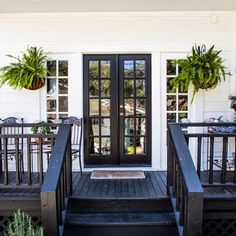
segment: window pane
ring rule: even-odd
[[[136,135],[145,135],[146,133],[146,124],[145,120],[147,119],[143,118],[136,118]]]
[[[98,78],[99,74],[99,65],[98,61],[89,61],[89,78]]]
[[[168,95],[167,98],[167,111],[175,111],[176,109],[176,96],[172,95]]]
[[[110,138],[106,138],[108,137],[104,138],[101,138],[101,154],[104,155],[110,155],[111,153],[111,143]]]
[[[89,141],[89,146],[90,154],[99,154],[100,147],[99,142],[99,138],[90,138]]]
[[[186,118],[188,118],[188,114],[186,113],[179,113],[178,116],[178,122],[181,122],[181,119]]]
[[[134,118],[125,118],[124,121],[124,127],[125,135],[134,135]]]
[[[167,113],[167,122],[176,122],[176,113]]]
[[[125,111],[125,115],[133,115],[134,113],[134,99],[125,99],[124,102],[125,103],[124,106]]]
[[[167,79],[167,93],[176,93],[176,89],[174,90],[173,91],[173,87],[170,83],[170,80],[172,79],[168,78]]]
[[[47,112],[56,112],[57,102],[55,98],[47,97]]]
[[[134,95],[134,80],[126,80],[128,79],[124,80],[124,96],[130,98],[128,97],[133,97]]]
[[[133,78],[134,76],[134,61],[132,60],[124,60],[124,77],[127,78]]]
[[[47,122],[50,123],[55,123],[56,119],[56,114],[47,114]]]
[[[110,81],[108,80],[101,80],[101,96],[104,97],[110,97]]]
[[[56,79],[47,79],[47,94],[52,94],[56,93],[56,81],[57,83]]]
[[[111,132],[110,131],[110,118],[102,118],[101,121],[101,135],[104,136],[110,136]]]
[[[167,75],[176,75],[176,60],[167,60]]]
[[[125,137],[124,150],[125,154],[131,155],[135,154],[134,145],[134,137]]]
[[[68,94],[68,79],[59,79],[59,94]]]
[[[99,118],[94,118],[90,119],[90,127],[89,131],[90,129],[89,133],[90,131],[90,136],[99,136]]]
[[[67,117],[68,119],[68,114],[60,114],[59,112],[59,118],[60,122],[64,122],[62,121],[65,120]]]
[[[106,61],[101,61],[101,78],[110,78],[110,61],[108,60]]]
[[[68,76],[68,61],[59,61],[59,76]]]
[[[186,96],[180,95],[182,96],[179,96],[178,104],[179,102],[178,106],[179,104],[179,111],[187,111],[188,109],[188,97]]]
[[[47,67],[48,71],[47,76],[56,76],[56,61],[54,60],[52,61],[47,61]]]
[[[89,83],[89,96],[92,97],[98,97],[99,95],[99,81],[97,80],[90,80]]]
[[[110,116],[110,99],[101,99],[101,116]]]
[[[99,114],[99,99],[90,99],[89,104],[90,102],[90,116],[98,116]]]
[[[65,97],[59,96],[59,112],[67,112],[68,110],[68,97]]]
[[[145,115],[146,100],[144,99],[136,99],[136,114],[139,115]]]
[[[136,96],[140,97],[144,97],[145,95],[145,80],[136,80]]]
[[[136,140],[136,154],[138,154],[142,155],[146,153],[145,143],[146,139],[145,137],[137,137]]]
[[[145,77],[145,60],[137,60],[135,61],[136,67],[136,78],[141,78]]]

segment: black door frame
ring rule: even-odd
[[[151,146],[152,148],[151,139],[151,54],[87,54],[83,56],[83,94],[84,92],[83,101],[84,123],[84,161],[85,167],[90,167],[117,166],[151,166],[151,152],[152,154]],[[120,110],[119,106],[121,103],[121,97],[123,93],[123,79],[121,79],[123,71],[121,64],[123,59],[138,60],[142,60],[142,59],[146,61],[146,90],[149,92],[146,96],[146,135],[148,142],[146,142],[146,155],[141,155],[135,154],[136,159],[134,164],[133,160],[132,155],[125,156],[125,154],[122,155],[124,143],[123,144],[123,129],[121,124],[123,124],[123,119],[120,115]],[[88,87],[89,70],[88,66],[90,60],[111,60],[111,109],[112,113],[110,119],[111,117],[111,142],[112,150],[111,155],[106,159],[102,157],[96,158],[92,158],[89,152],[89,107],[88,103],[89,99],[89,85]],[[117,135],[122,138],[114,138],[118,136]]]

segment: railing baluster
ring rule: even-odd
[[[177,164],[176,167],[176,210],[179,211],[180,207],[180,183],[179,168]]]
[[[7,138],[3,138],[3,151],[4,155],[3,153],[4,165],[4,184],[7,185],[9,181],[8,174],[8,163],[7,152],[8,152],[7,148],[7,144],[8,140]]]
[[[227,152],[228,144],[228,139],[227,137],[223,137],[223,143],[222,158],[222,168],[221,179],[221,183],[225,184],[226,180],[227,164],[227,160],[228,150]]]
[[[19,153],[19,138],[15,138],[15,151],[16,155],[15,153],[16,163],[15,162],[16,166],[16,185],[19,185],[20,183],[20,176],[19,169],[20,171],[19,164],[20,166]]]
[[[181,178],[180,179],[180,205],[179,209],[180,211],[179,224],[182,226],[184,223],[184,210],[183,212],[184,206],[184,201],[183,190],[183,186]]]
[[[31,139],[29,136],[27,139],[27,168],[28,182],[27,180],[29,186],[30,185],[32,184],[32,180],[31,165]]]
[[[234,143],[234,157],[233,161],[234,165],[234,183],[236,183],[236,138],[235,136]]]
[[[201,173],[201,153],[202,141],[202,137],[198,137],[197,142],[197,173],[200,179],[201,175],[200,177]]]
[[[213,161],[214,155],[214,137],[210,137],[210,154],[209,159],[210,157],[209,163],[210,161],[209,170],[209,183],[212,184],[213,182],[213,169],[214,159]]]
[[[60,187],[61,185],[60,189],[61,193],[60,192],[61,196],[61,211],[64,211],[65,207],[64,200],[64,183],[63,179],[64,181],[63,174],[63,169],[62,167],[62,172],[60,178]]]
[[[57,205],[58,207],[57,212],[58,210],[57,214],[58,220],[59,225],[61,225],[62,220],[61,213],[62,208],[61,199],[62,199],[61,192],[60,177],[59,178],[59,179],[57,191]]]
[[[43,141],[42,137],[39,137],[39,145],[38,143],[39,147],[38,159],[39,165],[39,179],[41,185],[43,182]]]

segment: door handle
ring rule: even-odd
[[[122,112],[120,112],[120,116],[124,116],[124,113]]]

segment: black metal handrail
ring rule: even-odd
[[[65,216],[68,200],[68,196],[71,195],[72,189],[72,172],[71,149],[71,125],[61,124],[59,128],[55,143],[52,151],[52,155],[41,191],[41,211],[42,221],[46,231],[46,235],[63,235],[64,228]]]
[[[184,134],[179,124],[168,124],[168,146],[167,169],[168,171],[167,176],[167,180],[168,192],[171,196],[173,208],[174,208],[179,235],[194,236],[198,236],[202,234],[203,203],[203,190],[200,181],[196,172],[194,164],[192,160]]]

